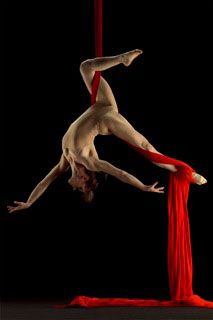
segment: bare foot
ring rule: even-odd
[[[137,49],[121,54],[121,59],[122,63],[126,66],[129,66],[135,58],[139,55],[143,53],[143,51],[138,49]]]
[[[195,172],[192,174],[194,180],[196,184],[201,185],[208,183],[207,182],[207,181],[204,177],[199,174]]]

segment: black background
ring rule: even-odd
[[[70,173],[59,178],[29,210],[11,215],[6,212],[5,206],[14,200],[25,201],[34,187],[58,161],[61,153],[61,139],[70,123],[89,106],[89,95],[79,73],[79,62],[94,56],[93,0],[69,4],[29,2],[6,3],[5,18],[5,85],[4,126],[4,191],[1,202],[2,220],[4,228],[4,251],[2,255],[4,262],[4,297],[61,297],[65,299],[78,295],[167,298],[169,296],[166,255],[167,243],[167,194],[163,195],[143,193],[111,177],[101,184],[94,202],[90,205],[83,204],[78,193],[72,191],[67,183]],[[192,186],[189,198],[189,207],[194,267],[194,292],[205,298],[213,299],[212,256],[212,225],[210,221],[212,214],[212,169],[210,157],[211,146],[210,131],[212,120],[210,114],[212,103],[212,4],[204,1],[195,3],[182,1],[169,2],[132,1],[128,4],[123,1],[106,0],[104,4],[104,55],[111,55],[137,48],[144,49],[144,55],[135,61],[129,69],[119,66],[103,73],[113,88],[121,113],[163,153],[185,161],[210,180],[207,186]],[[167,187],[168,173],[146,161],[116,138],[103,136],[96,139],[96,145],[100,156],[135,175],[148,184],[157,180]]]

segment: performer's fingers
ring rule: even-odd
[[[164,190],[165,187],[161,187],[157,189],[161,191]]]
[[[7,206],[8,211],[10,211],[14,209],[14,207],[12,206]]]

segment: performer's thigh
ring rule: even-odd
[[[104,123],[113,134],[119,138],[126,141],[127,142],[134,145],[139,146],[146,149],[146,148],[149,143],[147,139],[140,133],[136,130],[134,128],[120,113],[112,111],[113,112],[108,113],[103,119]]]

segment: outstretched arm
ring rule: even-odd
[[[83,163],[88,170],[95,171],[101,171],[109,174],[117,178],[123,182],[132,185],[137,188],[143,191],[150,192],[164,193],[164,187],[157,187],[155,186],[159,183],[157,182],[153,183],[155,184],[150,185],[146,185],[144,184],[134,176],[130,174],[125,171],[118,168],[106,161],[98,159],[93,159],[91,160],[85,159],[84,163]]]
[[[27,200],[27,202],[21,202],[15,201],[13,202],[17,205],[15,206],[7,206],[7,208],[10,213],[21,210],[29,208],[45,191],[48,187],[56,178],[67,170],[69,166],[69,164],[62,154],[62,156],[58,164],[47,174],[43,180],[39,182],[32,192]]]

